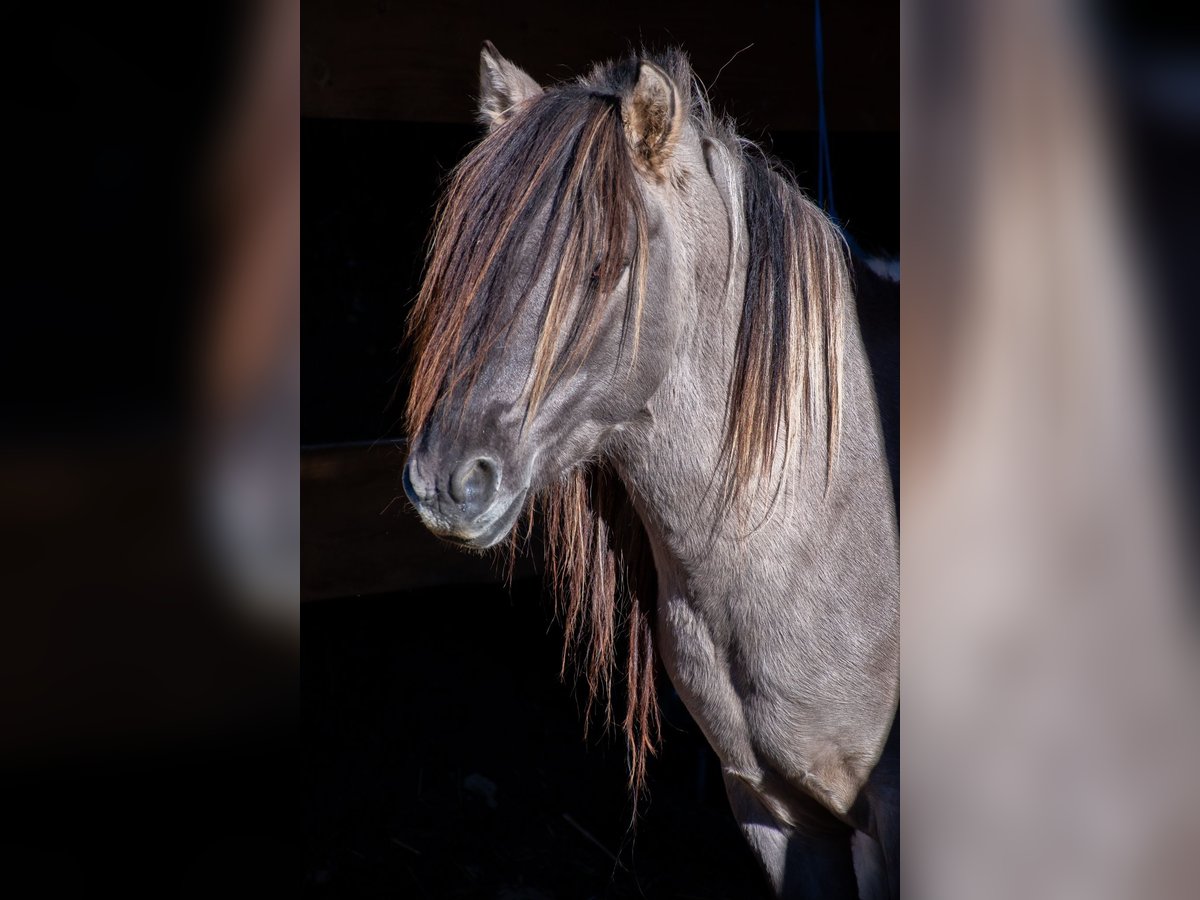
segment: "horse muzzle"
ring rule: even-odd
[[[489,454],[471,454],[450,465],[437,465],[414,454],[405,465],[402,479],[405,492],[427,527],[438,536],[475,549],[484,549],[497,543],[508,533],[520,512],[527,490],[504,490],[504,470],[501,462]]]

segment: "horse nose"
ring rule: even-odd
[[[448,491],[454,502],[458,504],[463,515],[472,518],[478,516],[489,508],[496,494],[500,477],[500,464],[490,457],[481,456],[463,461],[452,472],[448,485]]]
[[[471,454],[451,467],[443,467],[438,461],[414,453],[405,464],[402,475],[404,492],[417,510],[425,517],[430,527],[439,532],[456,532],[464,528],[468,529],[493,506],[498,495],[501,477],[501,464],[492,456]]]

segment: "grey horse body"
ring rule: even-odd
[[[659,579],[657,638],[670,679],[721,760],[733,805],[750,809],[745,830],[781,892],[788,837],[811,826],[814,799],[845,822],[875,831],[853,807],[888,738],[898,700],[898,556],[893,501],[869,369],[852,310],[846,310],[843,430],[833,478],[826,495],[824,447],[814,439],[788,467],[778,494],[764,490],[744,516],[723,516],[715,534],[711,475],[718,463],[724,409],[712,399],[725,396],[733,364],[731,340],[740,306],[728,302],[724,276],[697,260],[728,258],[728,247],[696,245],[683,255],[682,266],[691,272],[697,314],[645,416],[623,431],[610,448],[650,537]],[[699,208],[680,213],[681,221],[726,210],[719,198],[699,189],[687,195]],[[732,284],[744,281],[744,266],[736,267]],[[755,817],[759,805],[770,815]]]
[[[714,476],[723,466],[722,443],[730,397],[748,256],[746,223],[741,213],[744,170],[737,137],[704,113],[683,116],[663,176],[642,185],[654,218],[650,285],[670,285],[659,300],[648,303],[640,353],[658,358],[629,375],[631,387],[597,374],[620,368],[617,349],[551,391],[538,421],[561,423],[554,441],[534,426],[526,439],[504,438],[506,474],[521,456],[525,473],[510,505],[538,487],[537,467],[563,468],[586,458],[604,458],[616,470],[649,538],[657,577],[656,643],[670,680],[720,759],[732,809],[777,893],[788,896],[895,896],[898,889],[898,766],[893,728],[898,704],[899,640],[897,527],[875,394],[852,302],[843,303],[840,433],[833,465],[827,467],[827,407],[818,408],[794,446],[780,433],[774,465],[749,485],[734,512],[724,508]],[[487,49],[484,57],[483,114],[494,119],[540,91],[528,76]],[[447,534],[450,504],[431,500],[444,483],[432,475],[410,492],[430,527]],[[448,438],[425,436],[409,466],[415,474],[439,468]],[[507,397],[486,427],[514,430],[519,396]],[[571,391],[589,396],[587,421],[562,432],[573,405]],[[509,384],[528,358],[518,356],[495,369]],[[536,450],[513,450],[520,440],[540,441]],[[498,439],[467,434],[472,446]],[[600,397],[606,390],[622,394],[622,401]]]

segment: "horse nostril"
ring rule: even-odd
[[[486,509],[495,495],[499,479],[499,466],[495,461],[485,456],[465,461],[453,472],[448,485],[450,495],[454,501],[462,505],[467,513],[479,514]]]
[[[412,462],[410,459],[403,468],[402,477],[402,483],[404,492],[411,503],[415,506],[420,506],[421,499],[414,486],[411,473],[412,466]]]

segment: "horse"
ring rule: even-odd
[[[564,620],[564,654],[585,676],[591,700],[611,720],[615,695],[622,694],[634,802],[660,738],[655,679],[659,663],[720,760],[730,807],[777,895],[788,897],[898,897],[898,527],[871,374],[854,309],[844,240],[834,224],[766,153],[714,113],[682,50],[636,54],[599,64],[579,79],[544,87],[486,42],[481,51],[479,117],[487,132],[450,175],[432,227],[424,279],[408,318],[413,364],[406,414],[409,455],[403,471],[404,491],[431,532],[472,551],[511,546],[529,534],[535,504],[545,527],[548,566]]]

